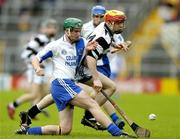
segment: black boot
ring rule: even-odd
[[[86,110],[85,113],[84,117],[82,118],[81,123],[82,124],[85,126],[88,126],[97,130],[105,130],[107,129],[98,123],[90,112]]]

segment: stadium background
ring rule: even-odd
[[[60,31],[59,35],[61,35],[63,30],[62,29],[63,20],[67,17],[79,17],[85,22],[89,20],[91,15],[90,14],[91,7],[96,4],[101,4],[107,7],[107,9],[117,9],[122,10],[127,14],[128,18],[126,26],[127,27],[123,34],[126,39],[130,39],[133,43],[131,50],[127,53],[121,53],[125,65],[121,65],[120,70],[118,84],[119,90],[122,92],[130,92],[139,93],[143,92],[150,93],[155,92],[169,94],[179,94],[180,90],[179,76],[180,76],[180,39],[179,25],[180,13],[179,0],[138,0],[138,2],[134,0],[92,0],[88,1],[78,0],[74,4],[73,0],[30,0],[32,1],[24,0],[1,0],[0,3],[0,55],[0,90],[4,90],[15,89],[27,86],[22,75],[23,71],[25,70],[25,66],[20,58],[20,54],[31,35],[36,32],[40,22],[49,17],[55,18],[58,22]]]

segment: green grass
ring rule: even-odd
[[[138,124],[143,127],[150,129],[152,133],[151,139],[180,139],[180,96],[172,96],[150,95],[133,95],[127,94],[129,95],[122,95],[119,99],[119,97],[112,98],[117,102],[119,106],[121,106],[130,118],[132,119]],[[15,120],[9,120],[6,109],[7,104],[14,99],[22,94],[22,91],[18,91],[14,92],[6,92],[0,93],[0,139],[31,139],[29,138],[38,139],[58,139],[62,138],[73,139],[108,139],[112,138],[108,132],[97,131],[93,129],[84,126],[80,124],[81,117],[83,116],[83,110],[75,107],[74,117],[73,130],[69,136],[41,136],[15,135],[14,132],[19,126],[19,122],[18,113],[23,110],[25,110],[30,107],[30,104],[26,104],[21,106],[17,108]],[[48,108],[51,116],[50,118],[46,118],[43,114],[38,115],[39,120],[33,122],[32,126],[52,124],[58,124],[57,111],[54,105]],[[157,119],[153,121],[148,120],[148,116],[150,113],[154,113],[157,115]],[[133,134],[133,133],[126,123],[125,130]]]

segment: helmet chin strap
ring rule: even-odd
[[[68,39],[71,34],[70,28],[68,28],[66,32],[66,34],[68,37]]]
[[[68,28],[65,33],[66,33],[66,35],[70,43],[74,43],[75,42],[71,40],[70,37],[71,33],[70,28]]]
[[[70,33],[70,28],[68,28],[65,32],[67,39],[71,42],[70,36],[71,32]]]
[[[111,26],[112,24],[112,30],[110,31],[114,32],[114,24],[116,23],[112,22]]]

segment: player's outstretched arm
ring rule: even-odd
[[[33,67],[37,75],[42,76],[44,76],[44,70],[40,67],[40,63],[38,58],[35,56],[34,58],[33,56],[32,63]]]
[[[118,52],[120,50],[124,50],[126,53],[129,49],[129,48],[131,45],[132,44],[131,41],[126,41],[124,42],[123,42],[117,45],[114,46],[116,47],[114,47],[109,51],[112,53]]]

